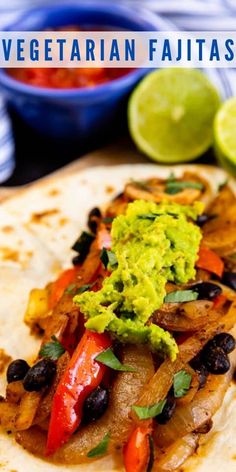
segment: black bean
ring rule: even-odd
[[[81,259],[80,255],[75,255],[77,256],[73,257],[72,262],[73,265],[75,266],[81,263]]]
[[[236,273],[234,272],[224,272],[222,279],[223,284],[227,285],[228,286],[234,290],[236,291]]]
[[[103,415],[106,410],[108,406],[109,398],[108,390],[99,386],[88,396],[84,403],[83,408],[83,419],[85,423],[89,423],[98,419]]]
[[[115,196],[112,200],[112,201],[116,201],[116,200],[124,197],[124,192],[121,192]]]
[[[207,369],[203,364],[199,369],[196,369],[196,371],[198,375],[199,384],[199,388],[203,388],[205,386],[207,379],[209,373]]]
[[[166,403],[161,413],[155,417],[155,418],[159,424],[166,424],[171,418],[175,410],[176,406],[176,401],[174,397],[175,396],[169,395],[168,396],[166,400]]]
[[[25,360],[19,359],[10,363],[7,370],[7,382],[10,383],[16,381],[23,380],[25,376],[30,368],[28,364]]]
[[[37,363],[29,369],[24,379],[23,384],[25,391],[40,391],[42,388],[50,385],[56,372],[56,366],[54,362],[50,359],[44,358]]]
[[[190,365],[194,370],[199,371],[201,370],[203,363],[201,356],[201,352],[200,352],[190,361]]]
[[[211,346],[204,348],[203,357],[204,363],[208,371],[213,374],[218,375],[225,374],[230,368],[230,363],[229,359],[227,355],[222,348],[218,347]]]
[[[89,213],[89,217],[91,217],[95,216],[99,218],[101,218],[101,212],[99,208],[98,207],[94,207]]]
[[[234,350],[236,346],[236,342],[234,338],[231,334],[227,333],[219,333],[221,334],[217,334],[212,340],[207,343],[207,346],[216,346],[222,348],[226,354],[228,354]]]
[[[202,214],[197,217],[196,224],[201,227],[202,226],[207,222],[217,217],[218,216],[214,214],[208,215],[204,213]]]
[[[209,220],[209,216],[206,214],[204,213],[202,214],[197,217],[196,224],[201,227],[202,226]]]
[[[94,207],[89,213],[88,218],[88,226],[92,233],[96,234],[97,229],[99,221],[102,215],[100,210],[98,207]]]
[[[202,434],[206,434],[211,430],[213,426],[213,422],[212,419],[210,419],[204,423],[198,428],[194,431],[195,433]]]
[[[207,377],[209,373],[206,368],[203,361],[202,356],[202,352],[201,350],[190,362],[190,366],[197,372],[198,376],[199,384],[199,388],[200,388],[204,387],[206,383]]]
[[[198,293],[198,299],[201,300],[212,300],[218,296],[222,293],[222,288],[217,285],[213,283],[209,282],[201,282],[203,283],[194,284],[191,288]]]

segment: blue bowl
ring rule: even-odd
[[[126,75],[107,83],[92,88],[66,89],[61,90],[49,88],[42,88],[23,83],[9,76],[5,70],[0,69],[0,86],[5,95],[7,101],[14,110],[31,126],[42,134],[58,139],[79,139],[83,141],[105,133],[109,133],[115,127],[119,127],[121,121],[126,121],[125,109],[128,97],[135,84],[149,71],[145,69],[135,69]],[[159,17],[143,9],[134,10],[123,6],[92,1],[85,1],[77,4],[63,5],[34,9],[26,13],[15,23],[6,29],[11,31],[40,30],[70,25],[85,26],[89,25],[136,31],[152,31],[165,29],[166,23]]]

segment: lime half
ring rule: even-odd
[[[226,101],[221,107],[216,115],[214,123],[214,127],[215,147],[216,154],[221,164],[228,170],[235,175],[236,173],[236,99],[235,97]]]
[[[131,95],[128,108],[128,119],[131,136],[139,149],[152,159],[164,163],[175,163],[193,160],[207,150],[213,142],[213,120],[220,103],[220,98],[217,91],[204,74],[194,69],[178,69],[174,68],[159,70],[151,73],[144,78]]]

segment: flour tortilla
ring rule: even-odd
[[[48,282],[54,279],[61,270],[70,266],[73,253],[70,247],[86,224],[88,211],[95,206],[102,206],[123,189],[125,183],[131,179],[139,180],[154,176],[166,178],[171,172],[180,177],[185,170],[196,172],[209,181],[213,196],[217,191],[218,185],[225,181],[227,174],[222,170],[210,166],[190,165],[171,167],[161,167],[154,164],[134,164],[109,167],[97,167],[60,178],[53,178],[45,182],[37,183],[4,202],[0,207],[0,348],[4,348],[13,358],[25,358],[32,361],[39,346],[39,341],[29,334],[29,330],[22,322],[29,291],[34,287],[42,287]],[[208,472],[222,470],[236,471],[236,387],[232,386],[227,393],[223,406],[215,417],[214,427],[207,436],[208,443],[199,447],[197,453],[181,468],[181,472]],[[36,472],[40,471],[49,472],[64,471],[90,472],[123,471],[122,467],[110,457],[86,465],[66,466],[59,466],[48,463],[31,455],[15,443],[13,436],[0,431],[0,467],[3,472]],[[0,379],[0,393],[4,395],[5,383],[5,373]],[[236,192],[236,185],[233,180],[229,183]]]

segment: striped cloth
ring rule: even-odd
[[[136,8],[134,10],[144,7],[161,16],[163,20],[163,30],[174,30],[204,31],[229,30],[234,31],[236,28],[236,0],[115,0]],[[7,180],[13,171],[14,167],[14,147],[11,127],[3,100],[0,96],[0,184]],[[67,3],[67,0],[10,0],[6,7],[6,0],[0,0],[0,29],[4,28],[8,24],[14,22],[26,9],[47,4],[63,3]],[[220,90],[223,98],[227,98],[236,94],[236,71],[232,69],[210,69],[205,71],[209,77]],[[106,1],[110,3],[110,0],[101,0]],[[78,2],[81,0],[74,0]]]

